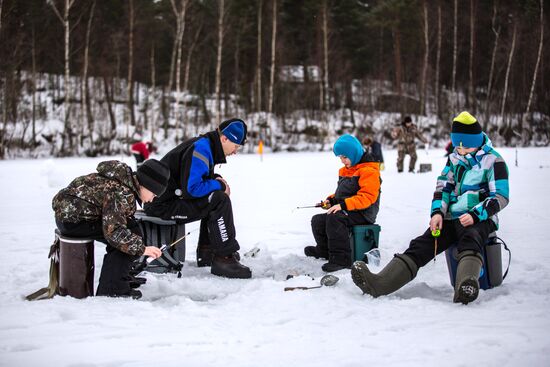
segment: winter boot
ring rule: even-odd
[[[483,262],[482,257],[479,253],[472,250],[467,250],[459,253],[458,258],[458,262],[456,274],[454,299],[452,300],[456,303],[468,304],[476,299],[479,293],[479,276]]]
[[[214,255],[212,248],[208,245],[198,245],[196,253],[197,253],[197,267],[204,267],[211,266],[212,264],[212,259]]]
[[[365,263],[361,261],[357,261],[352,265],[351,274],[354,282],[363,292],[375,297],[392,293],[411,281],[417,274],[418,268],[415,262],[408,255],[400,254],[396,254],[394,258],[377,274],[371,273]]]
[[[229,278],[233,278],[246,279],[251,278],[251,270],[247,267],[239,263],[235,255],[236,254],[232,254],[228,256],[221,256],[215,255],[213,258],[211,268],[211,273],[215,275]]]
[[[328,252],[323,252],[316,246],[306,246],[304,249],[304,254],[308,257],[314,257],[317,259],[321,258],[328,259]]]
[[[342,265],[334,263],[328,262],[322,265],[322,270],[326,272],[333,272],[338,271],[344,269],[349,269],[350,267],[351,266]]]

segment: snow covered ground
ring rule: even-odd
[[[26,302],[23,297],[47,284],[49,262],[46,255],[53,238],[54,223],[50,198],[77,175],[93,172],[100,159],[75,158],[61,159],[0,161],[0,191],[2,195],[0,218],[0,366],[312,366],[550,366],[550,246],[547,239],[550,171],[550,149],[519,149],[519,167],[514,166],[515,150],[500,149],[510,168],[511,203],[501,214],[501,236],[513,251],[511,271],[501,287],[481,292],[478,301],[467,306],[453,304],[444,255],[422,269],[415,280],[391,296],[376,299],[362,295],[345,270],[335,274],[341,279],[334,287],[284,293],[284,287],[319,283],[322,261],[305,258],[302,248],[313,243],[309,219],[318,209],[292,210],[298,205],[312,205],[334,190],[340,161],[330,153],[285,153],[266,155],[262,163],[257,155],[230,156],[229,163],[218,170],[231,185],[237,232],[243,253],[256,245],[261,249],[257,258],[245,258],[243,262],[254,270],[252,280],[227,280],[210,275],[209,269],[195,267],[196,231],[189,238],[183,276],[147,274],[148,283],[140,288],[145,296],[138,301],[97,297],[80,300],[59,296],[50,301]],[[434,171],[422,174],[398,174],[395,167],[396,151],[385,151],[386,162],[380,211],[382,267],[394,253],[404,251],[410,239],[427,228],[430,203],[436,177],[445,161],[441,150],[419,151],[419,163],[432,163]],[[96,286],[105,247],[96,243]],[[311,274],[316,280],[303,276],[285,281],[287,273]],[[189,230],[197,229],[197,222],[188,226]]]

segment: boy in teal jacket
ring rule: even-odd
[[[438,179],[432,202],[430,228],[422,235],[411,241],[408,249],[402,254],[397,254],[379,274],[372,274],[364,262],[355,262],[351,270],[354,283],[365,292],[375,297],[392,293],[413,279],[416,275],[419,268],[427,264],[435,255],[445,251],[453,244],[457,244],[458,254],[458,262],[455,286],[454,302],[466,304],[475,300],[479,291],[479,276],[483,259],[481,255],[482,247],[486,244],[489,234],[495,231],[498,227],[497,213],[507,205],[509,200],[508,170],[505,161],[492,147],[490,140],[482,131],[479,122],[465,110],[452,120],[451,139],[455,150],[449,155],[446,165]],[[433,234],[440,230],[436,249]]]

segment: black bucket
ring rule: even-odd
[[[94,240],[86,238],[72,238],[61,235],[56,229],[56,236],[58,237],[60,246],[59,257],[59,293],[63,296],[70,296],[79,299],[94,295],[94,272],[95,268],[94,259]]]

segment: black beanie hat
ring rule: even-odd
[[[163,163],[157,160],[153,159],[149,159],[144,162],[137,170],[137,178],[140,184],[141,185],[152,192],[157,196],[161,196],[166,189],[170,175],[170,171],[168,167]]]
[[[410,122],[412,122],[412,120],[410,116],[406,116],[403,121],[402,124],[403,126]]]

